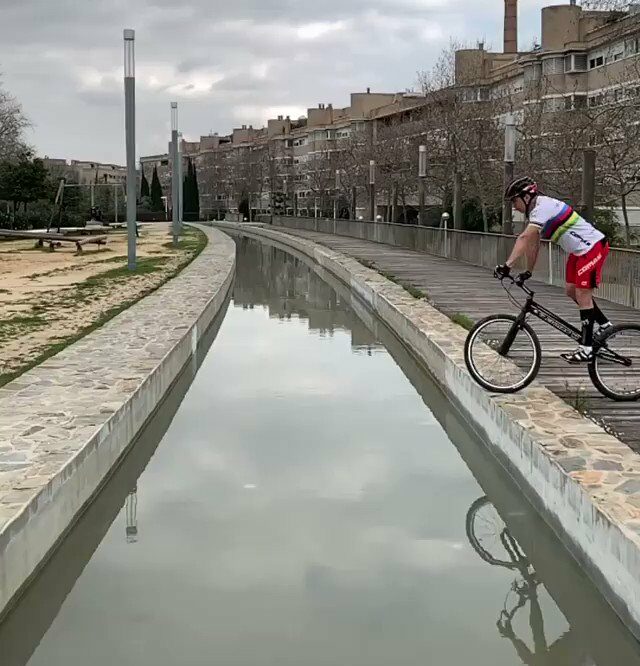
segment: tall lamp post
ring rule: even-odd
[[[376,164],[375,160],[370,160],[369,171],[369,178],[370,200],[370,219],[374,222],[376,215],[376,192],[375,188],[376,178]]]
[[[178,146],[178,106],[177,102],[171,102],[171,126],[172,176],[171,182],[172,184],[171,196],[172,200],[172,224],[173,244],[177,245],[180,232],[180,218],[179,214],[180,204],[180,187],[179,180],[180,176]]]
[[[334,220],[337,220],[338,214],[338,207],[340,192],[341,185],[340,170],[335,170],[335,185],[334,208]]]
[[[516,131],[515,124],[513,118],[509,118],[505,127],[505,145],[504,168],[504,187],[505,191],[509,184],[513,181],[515,169]],[[510,201],[504,199],[502,220],[503,226],[503,233],[509,235],[513,235],[513,216],[512,205]]]
[[[419,184],[419,225],[425,225],[426,222],[425,217],[425,197],[426,187],[427,165],[427,147],[424,145],[419,145],[419,162],[418,166]]]
[[[125,124],[127,169],[126,190],[126,207],[128,242],[128,270],[136,270],[136,210],[137,206],[136,195],[137,188],[135,144],[135,31],[131,29],[125,29],[123,33],[124,41],[124,76],[125,98]]]
[[[182,151],[182,133],[178,132],[178,144],[177,148],[178,158],[178,190],[179,196],[178,217],[179,231],[182,232],[184,217],[184,185]]]

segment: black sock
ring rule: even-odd
[[[580,342],[581,345],[588,347],[593,347],[593,332],[595,320],[595,311],[594,307],[589,309],[580,309],[580,315],[582,323],[582,336]]]
[[[606,315],[602,312],[596,302],[594,300],[593,304],[594,318],[595,322],[602,326],[610,323],[610,322]]]

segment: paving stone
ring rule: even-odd
[[[626,481],[616,488],[618,492],[626,495],[630,495],[634,493],[640,493],[640,479],[632,479]]]
[[[571,472],[585,470],[586,466],[586,460],[581,457],[572,457],[568,458],[559,458],[557,459],[560,466],[567,472]]]
[[[595,470],[599,470],[622,471],[624,466],[618,462],[609,460],[596,459],[592,461],[591,467]]]

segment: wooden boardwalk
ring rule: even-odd
[[[499,283],[487,269],[409,250],[348,237],[278,228],[279,231],[302,236],[359,259],[374,262],[378,269],[396,276],[401,282],[415,286],[427,293],[436,307],[449,316],[459,313],[467,315],[475,321],[491,314],[517,312]],[[571,366],[559,357],[559,353],[576,348],[572,341],[544,323],[532,317],[531,324],[539,335],[543,352],[543,361],[538,380],[576,407],[576,396],[580,395],[578,407],[610,428],[635,451],[640,452],[640,403],[616,403],[600,395],[593,386],[584,366]],[[561,316],[579,326],[577,308],[564,294],[563,289],[531,280],[531,286],[536,292],[536,300]],[[602,300],[600,304],[612,321],[640,323],[640,311]]]

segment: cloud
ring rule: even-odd
[[[165,150],[166,117],[169,100],[179,100],[184,133],[195,137],[212,129],[225,134],[239,122],[260,125],[273,110],[297,117],[319,101],[345,106],[350,92],[367,88],[391,93],[414,85],[417,70],[428,68],[452,36],[469,43],[481,38],[495,45],[500,45],[502,2],[489,7],[474,0],[307,0],[235,0],[229,3],[212,3],[208,0],[111,0],[107,3],[48,0],[1,1],[0,42],[3,46],[0,64],[4,86],[20,99],[35,128],[28,138],[43,153],[64,157],[123,162],[124,156],[122,134],[122,65],[122,29],[129,26],[136,30],[138,142],[143,155]],[[548,0],[523,1],[521,40],[527,44],[539,31],[539,10]],[[76,126],[105,128],[89,137],[77,134]],[[90,120],[80,117],[91,108]]]
[[[306,41],[316,40],[326,36],[331,33],[344,31],[348,24],[344,21],[337,21],[335,22],[319,22],[303,24],[296,28],[296,33],[299,40]]]

